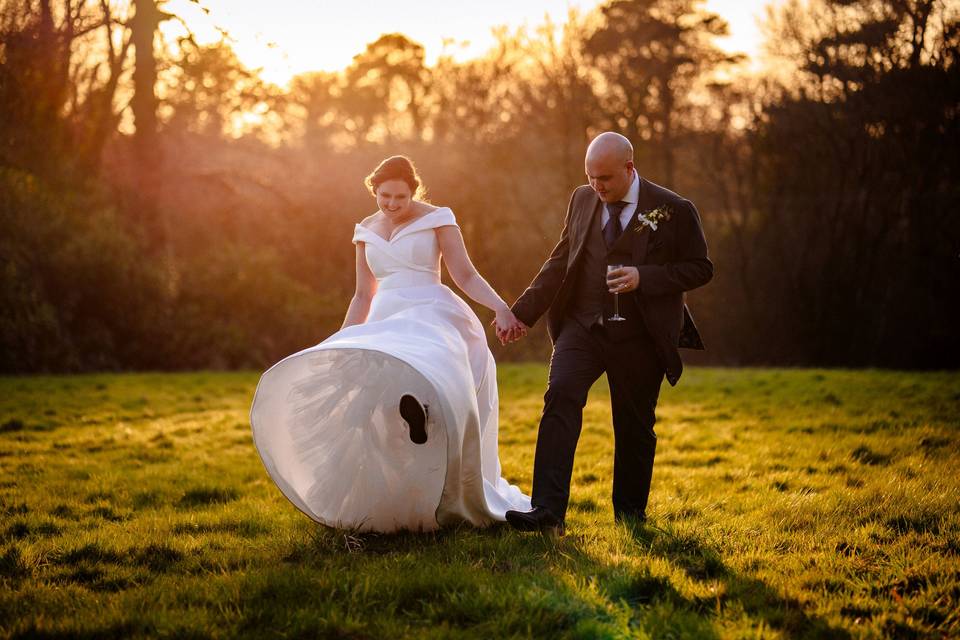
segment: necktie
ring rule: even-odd
[[[608,249],[612,247],[622,232],[622,227],[620,219],[620,215],[628,203],[623,201],[606,204],[609,215],[609,219],[603,230],[604,241]]]

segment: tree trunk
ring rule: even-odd
[[[157,65],[154,49],[154,39],[160,23],[164,15],[157,6],[157,0],[134,0],[135,13],[131,21],[131,37],[135,51],[135,67],[133,72],[134,94],[131,103],[134,119],[133,153],[135,161],[135,180],[134,209],[156,248],[167,245],[168,235],[166,225],[157,205],[157,199],[160,192],[160,174],[163,164],[162,151],[158,143],[158,121],[157,117],[158,101],[155,92],[157,76]]]
[[[158,125],[156,116],[158,101],[155,94],[155,86],[157,78],[156,63],[153,45],[156,32],[160,23],[161,15],[155,0],[135,0],[135,14],[131,21],[132,40],[135,49],[134,94],[131,105],[134,117],[135,129],[134,142],[137,155],[142,168],[156,167],[158,160],[156,142]]]

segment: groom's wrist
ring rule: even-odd
[[[529,319],[522,311],[522,309],[517,308],[516,303],[511,309],[512,312],[518,320],[528,327],[533,327],[534,322]]]

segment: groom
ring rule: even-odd
[[[531,512],[506,511],[506,520],[521,531],[563,530],[575,452],[582,425],[582,412],[591,385],[606,371],[611,393],[615,451],[612,501],[616,520],[644,521],[656,447],[655,409],[663,376],[675,386],[683,368],[677,347],[704,348],[684,300],[684,293],[710,282],[713,271],[698,213],[692,202],[639,176],[634,168],[632,144],[620,134],[606,132],[594,138],[587,150],[584,167],[590,184],[578,187],[571,196],[560,240],[536,277],[511,308],[519,320],[529,328],[546,312],[553,349],[535,456]],[[523,334],[519,329],[499,336],[502,341],[513,341]],[[614,292],[618,295],[620,321],[610,321],[614,313]],[[608,274],[607,265],[624,265]]]

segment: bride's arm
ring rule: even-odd
[[[341,329],[354,325],[364,323],[369,312],[373,296],[376,292],[377,285],[375,277],[366,261],[363,242],[357,242],[356,247],[356,286],[354,295],[351,300]]]
[[[495,312],[498,331],[514,327],[519,332],[524,331],[507,304],[478,272],[468,256],[460,230],[457,226],[450,226],[437,227],[436,231],[442,255],[448,271],[456,284],[471,299]]]

